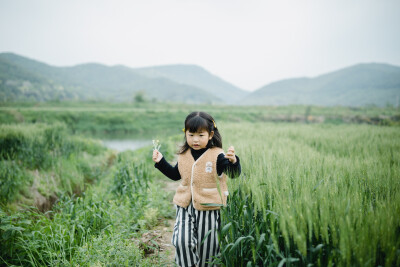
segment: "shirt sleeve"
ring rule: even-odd
[[[241,173],[241,169],[240,160],[238,156],[236,156],[236,163],[232,163],[226,158],[225,157],[224,153],[222,153],[218,155],[217,162],[217,174],[220,175],[223,173],[227,174],[229,177],[234,178],[238,177]]]
[[[155,168],[159,169],[163,174],[172,180],[176,181],[181,179],[181,177],[178,169],[178,165],[177,163],[174,167],[167,162],[163,156],[159,163],[155,163]]]

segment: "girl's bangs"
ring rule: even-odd
[[[189,130],[187,131],[194,133],[202,131],[200,130],[205,130],[208,132],[209,132],[209,128],[206,120],[202,118],[199,116],[195,116],[187,121],[185,126],[185,130]]]

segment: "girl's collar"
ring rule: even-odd
[[[202,149],[196,150],[192,148],[190,148],[191,150],[191,152],[196,153],[196,154],[205,152],[208,148],[207,147]]]
[[[195,162],[197,162],[197,160],[198,160],[205,154],[208,149],[208,148],[201,149],[199,150],[195,150],[191,148],[191,154]]]

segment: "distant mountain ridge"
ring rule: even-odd
[[[332,106],[332,105],[353,106],[361,106],[371,104],[381,106],[389,104],[394,105],[398,105],[400,94],[400,67],[385,64],[373,63],[363,64],[359,64],[312,78],[296,78],[278,81],[267,85],[253,92],[243,99],[242,104],[247,105],[285,105],[294,104]]]
[[[215,95],[220,99],[224,99],[226,103],[232,104],[236,103],[249,93],[223,80],[216,76],[212,75],[204,69],[195,65],[168,65],[166,66],[160,66],[134,69],[135,71],[147,77],[163,77],[179,83],[198,87]]]
[[[137,93],[143,93],[148,100],[193,103],[228,103],[230,102],[213,94],[211,90],[205,90],[199,86],[177,82],[163,75],[146,75],[134,69],[123,66],[108,66],[94,63],[82,64],[71,67],[55,67],[11,53],[1,53],[0,58],[0,101],[22,101],[26,100],[43,101],[58,99],[63,100],[73,99],[78,100],[127,101],[131,101]],[[203,76],[210,76],[212,81],[216,77],[203,70]],[[220,80],[218,86],[225,82]]]
[[[79,100],[120,101],[126,102],[133,101],[135,95],[140,94],[150,101],[155,101],[189,103],[205,103],[255,105],[288,105],[292,104],[311,105],[323,105],[361,106],[371,104],[381,106],[399,104],[400,90],[400,67],[385,64],[371,63],[359,64],[311,78],[306,77],[287,79],[268,84],[253,92],[247,92],[195,65],[170,65],[141,68],[130,68],[122,65],[110,66],[93,63],[82,64],[70,67],[56,67],[34,60],[11,53],[0,53],[0,102],[24,101]]]

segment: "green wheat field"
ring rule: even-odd
[[[400,111],[394,108],[355,108],[335,107],[329,108],[298,106],[276,107],[184,106],[142,104],[137,106],[96,103],[50,103],[46,104],[22,104],[0,106],[0,265],[5,266],[164,266],[170,264],[165,256],[155,253],[148,256],[139,240],[141,235],[174,216],[171,194],[162,193],[163,182],[167,179],[154,169],[151,159],[151,145],[137,150],[118,153],[104,147],[99,139],[118,137],[160,139],[162,153],[171,162],[176,158],[177,147],[183,140],[181,129],[186,115],[192,110],[204,110],[213,115],[221,132],[224,149],[233,144],[242,164],[242,175],[238,178],[229,180],[230,194],[227,207],[222,208],[222,226],[219,231],[221,254],[213,262],[225,266],[400,266]],[[151,249],[157,249],[156,242]]]

